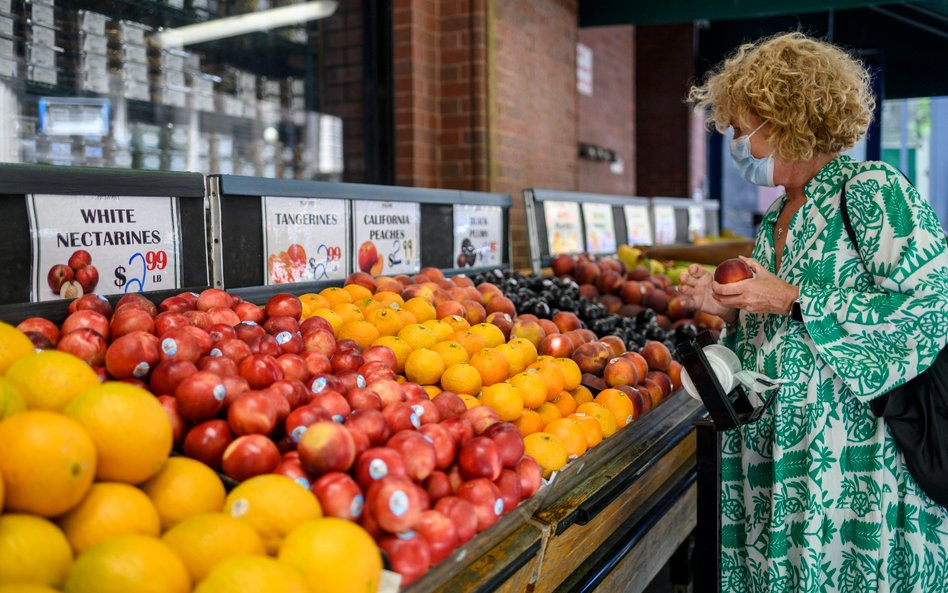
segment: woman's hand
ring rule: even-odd
[[[733,320],[735,312],[733,308],[724,305],[715,300],[711,291],[711,286],[713,279],[711,272],[697,264],[691,264],[686,271],[680,275],[680,292],[686,305],[713,315],[721,316],[727,320]]]
[[[754,273],[755,277],[737,282],[726,284],[721,284],[712,281],[710,287],[713,299],[723,307],[732,307],[754,313],[788,314],[792,303],[799,298],[799,288],[789,284],[766,269],[756,260],[741,256],[740,259],[746,263]]]

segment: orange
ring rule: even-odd
[[[374,341],[380,337],[380,331],[376,326],[367,321],[349,321],[341,327],[336,337],[340,340],[347,339],[354,341],[364,350],[371,346]]]
[[[552,361],[556,364],[563,374],[565,385],[564,389],[568,391],[572,391],[580,386],[582,379],[582,373],[576,362],[568,358],[557,358]]]
[[[521,393],[526,407],[532,409],[536,409],[546,401],[547,393],[547,388],[541,376],[535,372],[523,372],[512,376],[508,382],[518,388]]]
[[[575,421],[565,417],[554,421],[549,424],[544,428],[544,432],[551,434],[557,437],[561,440],[567,451],[569,460],[581,456],[587,449],[586,435],[581,425]]]
[[[501,353],[507,360],[509,366],[508,371],[511,376],[521,372],[525,369],[527,365],[523,350],[513,344],[505,343],[494,348],[496,351]]]
[[[216,473],[203,463],[186,457],[170,457],[159,472],[141,485],[142,490],[150,497],[158,512],[163,530],[167,530],[188,517],[203,513],[220,511],[223,507],[226,495],[224,485]]]
[[[454,332],[470,330],[471,325],[464,317],[456,315],[450,315],[452,316],[447,316],[441,319],[442,322],[451,326]]]
[[[337,313],[329,308],[323,308],[319,309],[312,310],[312,316],[316,316],[324,318],[329,322],[333,329],[334,334],[337,334],[344,323],[343,318]]]
[[[26,400],[15,385],[4,377],[0,376],[0,421],[8,417],[26,410]]]
[[[188,593],[191,589],[191,578],[182,560],[162,540],[142,535],[135,534],[115,537],[94,546],[79,556],[67,574],[64,587],[65,593],[135,593],[149,591],[160,591],[168,593]]]
[[[403,370],[408,357],[412,351],[411,345],[396,336],[382,336],[373,342],[373,345],[381,345],[390,348],[396,355],[397,366],[396,370],[400,372]]]
[[[26,584],[30,583],[50,585],[57,588],[62,586],[69,568],[73,562],[73,552],[65,535],[55,524],[43,518],[28,514],[9,513],[0,515],[0,590],[6,585],[18,583]]]
[[[95,443],[97,452],[96,478],[100,480],[116,481],[137,484],[151,477],[159,471],[171,452],[173,435],[170,421],[163,407],[153,395],[141,388],[123,382],[107,382],[81,394],[64,410],[64,414],[71,417],[85,427]]]
[[[544,426],[543,420],[537,412],[532,410],[524,410],[520,418],[514,421],[514,423],[520,431],[521,435],[525,437],[531,434],[542,431]]]
[[[476,368],[468,364],[461,363],[452,365],[445,370],[441,377],[441,384],[444,389],[459,394],[477,395],[481,391],[482,383],[481,376]]]
[[[395,303],[400,307],[405,304],[404,300],[399,294],[388,291],[382,291],[376,293],[373,298],[387,306]]]
[[[567,417],[578,423],[582,428],[585,434],[588,449],[594,447],[600,443],[603,437],[602,429],[598,421],[594,418],[581,413],[576,413]]]
[[[533,363],[537,360],[538,354],[536,347],[533,343],[528,340],[521,338],[513,338],[508,343],[520,349],[523,355],[525,366],[527,366]]]
[[[268,593],[278,591],[282,593],[312,593],[313,589],[310,588],[301,572],[286,564],[265,556],[249,555],[236,555],[225,559],[215,566],[204,580],[194,589],[194,593],[229,593],[237,591],[244,593]]]
[[[4,511],[20,511],[48,517],[60,515],[76,505],[88,491],[96,474],[96,450],[94,442],[82,425],[70,418],[49,411],[27,411],[0,421],[0,475],[4,484],[5,496]]]
[[[80,503],[59,519],[59,523],[77,555],[95,545],[116,536],[130,534],[138,534],[159,537],[161,530],[161,521],[153,503],[144,492],[133,486],[127,484],[114,482],[99,482],[94,484]]]
[[[376,543],[364,529],[353,522],[336,518],[325,518],[303,523],[293,530],[280,547],[278,560],[302,572],[312,591],[323,593],[368,593],[378,590],[382,571],[382,559]]]
[[[421,324],[416,324],[405,325],[398,333],[398,337],[405,341],[415,350],[422,348],[430,349],[438,342],[437,337],[432,329]]]
[[[197,514],[183,521],[165,533],[161,538],[183,561],[194,582],[200,582],[221,562],[234,556],[249,555],[265,556],[266,552],[264,545],[258,534],[251,526],[244,522],[219,512]]]
[[[468,409],[470,409],[482,405],[479,399],[473,395],[463,394],[458,394],[459,396],[464,402]]]
[[[618,429],[615,416],[609,409],[602,405],[593,402],[589,402],[578,406],[577,412],[593,417],[599,423],[602,430],[603,437],[607,438],[613,435]]]
[[[466,349],[458,343],[450,340],[447,340],[436,343],[431,349],[440,355],[446,368],[456,364],[460,364],[469,362],[469,355]]]
[[[369,298],[373,295],[372,291],[365,287],[357,284],[349,284],[343,287],[344,290],[350,293],[353,302]]]
[[[358,306],[352,303],[343,303],[335,306],[332,310],[339,315],[343,322],[343,324],[354,321],[364,321],[364,316],[361,310]]]
[[[321,308],[331,308],[331,305],[327,299],[319,294],[311,293],[306,293],[299,297],[301,303],[305,304],[311,312]]]
[[[23,356],[8,366],[5,376],[25,399],[27,408],[60,411],[77,395],[99,384],[98,376],[87,363],[70,354],[53,350],[45,350]]]
[[[558,365],[551,362],[538,362],[531,366],[540,375],[547,387],[547,400],[551,401],[557,397],[565,388],[565,382],[563,374]]]
[[[552,402],[560,411],[564,417],[571,415],[577,410],[577,403],[569,392],[563,390]]]
[[[423,385],[422,387],[428,395],[429,399],[433,399],[436,396],[442,392],[442,388],[437,385]]]
[[[632,422],[633,416],[634,404],[627,394],[617,389],[606,389],[599,393],[594,399],[595,403],[601,404],[610,410],[615,417],[617,428],[621,428]]]
[[[555,420],[562,418],[562,414],[559,409],[552,402],[545,402],[535,410],[542,419],[544,426]]]
[[[446,341],[455,331],[451,325],[447,324],[440,320],[433,319],[422,322],[422,323],[434,331],[438,342]]]
[[[352,303],[354,300],[351,293],[339,287],[327,287],[318,294],[329,302],[329,308],[335,308],[337,305],[347,303]]]
[[[486,347],[482,337],[467,330],[462,330],[454,333],[448,338],[462,345],[471,357]]]
[[[470,365],[477,369],[481,376],[483,385],[491,385],[503,382],[509,377],[509,364],[503,354],[494,349],[489,348],[485,348],[471,356]]]
[[[500,420],[509,422],[519,419],[524,410],[523,398],[518,389],[508,383],[497,383],[492,385],[486,386],[482,389],[480,399],[481,403],[490,407],[497,413]]]
[[[437,353],[427,348],[419,348],[411,353],[406,361],[405,370],[405,374],[409,381],[415,382],[419,384],[433,384],[438,382],[445,370],[443,361]]]
[[[358,306],[367,320],[370,313],[379,309],[384,308],[384,305],[371,298],[365,298],[354,302],[355,305]]]
[[[430,320],[436,320],[436,311],[430,302],[423,298],[419,297],[414,297],[405,302],[403,308],[414,315],[418,323],[424,323]]]
[[[493,348],[501,345],[506,342],[503,332],[497,326],[490,323],[481,323],[471,326],[470,331],[484,338],[486,348]]]
[[[552,356],[548,355],[542,355],[538,357],[536,362],[538,363],[551,362],[552,362],[556,359]]]
[[[585,403],[591,402],[594,400],[594,396],[588,388],[582,385],[574,389],[570,392],[577,404],[577,405],[581,405]]]
[[[248,524],[255,529],[260,536],[269,554],[275,554],[286,536],[299,524],[322,516],[322,512],[318,501],[313,493],[290,478],[285,476],[274,474],[263,474],[251,478],[241,483],[230,492],[225,501],[224,512]]]
[[[0,585],[0,593],[60,593],[59,589],[54,589],[48,586],[34,583],[18,583],[20,584]]]
[[[28,337],[13,326],[6,323],[0,322],[0,376],[4,373],[11,364],[17,360],[35,352],[34,345]]]
[[[418,323],[417,319],[414,314],[407,310],[398,308],[393,308],[397,315],[403,327],[407,325]]]
[[[549,478],[553,472],[562,468],[568,461],[568,453],[564,444],[558,437],[544,432],[537,432],[524,437],[525,454],[534,458],[541,467],[544,478]]]

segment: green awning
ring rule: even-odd
[[[887,5],[913,4],[933,10],[948,17],[948,0],[938,0],[927,2],[847,0],[664,0],[660,1],[626,0],[579,0],[579,27],[586,27],[634,24],[645,25],[681,23],[699,20],[720,20],[757,18]]]

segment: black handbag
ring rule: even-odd
[[[869,405],[873,415],[884,419],[893,437],[903,454],[907,468],[921,489],[934,501],[944,507],[948,507],[948,346],[938,354],[928,369],[911,380],[870,401]],[[859,246],[846,209],[846,191],[844,186],[840,201],[840,210],[843,223],[849,239],[859,254]]]

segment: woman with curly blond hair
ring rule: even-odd
[[[722,458],[722,590],[730,592],[931,592],[948,590],[948,513],[916,485],[886,424],[871,413],[869,402],[927,369],[948,341],[948,261],[944,232],[930,206],[898,171],[882,162],[858,162],[843,154],[867,131],[875,105],[866,68],[839,48],[798,33],[787,33],[742,46],[690,92],[689,102],[708,111],[708,122],[721,132],[734,128],[730,149],[735,167],[752,183],[786,189],[763,216],[752,258],[744,258],[755,277],[721,286],[699,265],[682,274],[683,290],[697,307],[727,320],[724,343],[737,353],[744,367],[784,381],[774,403],[759,422],[724,434]],[[844,195],[854,241],[844,225],[840,201]]]

